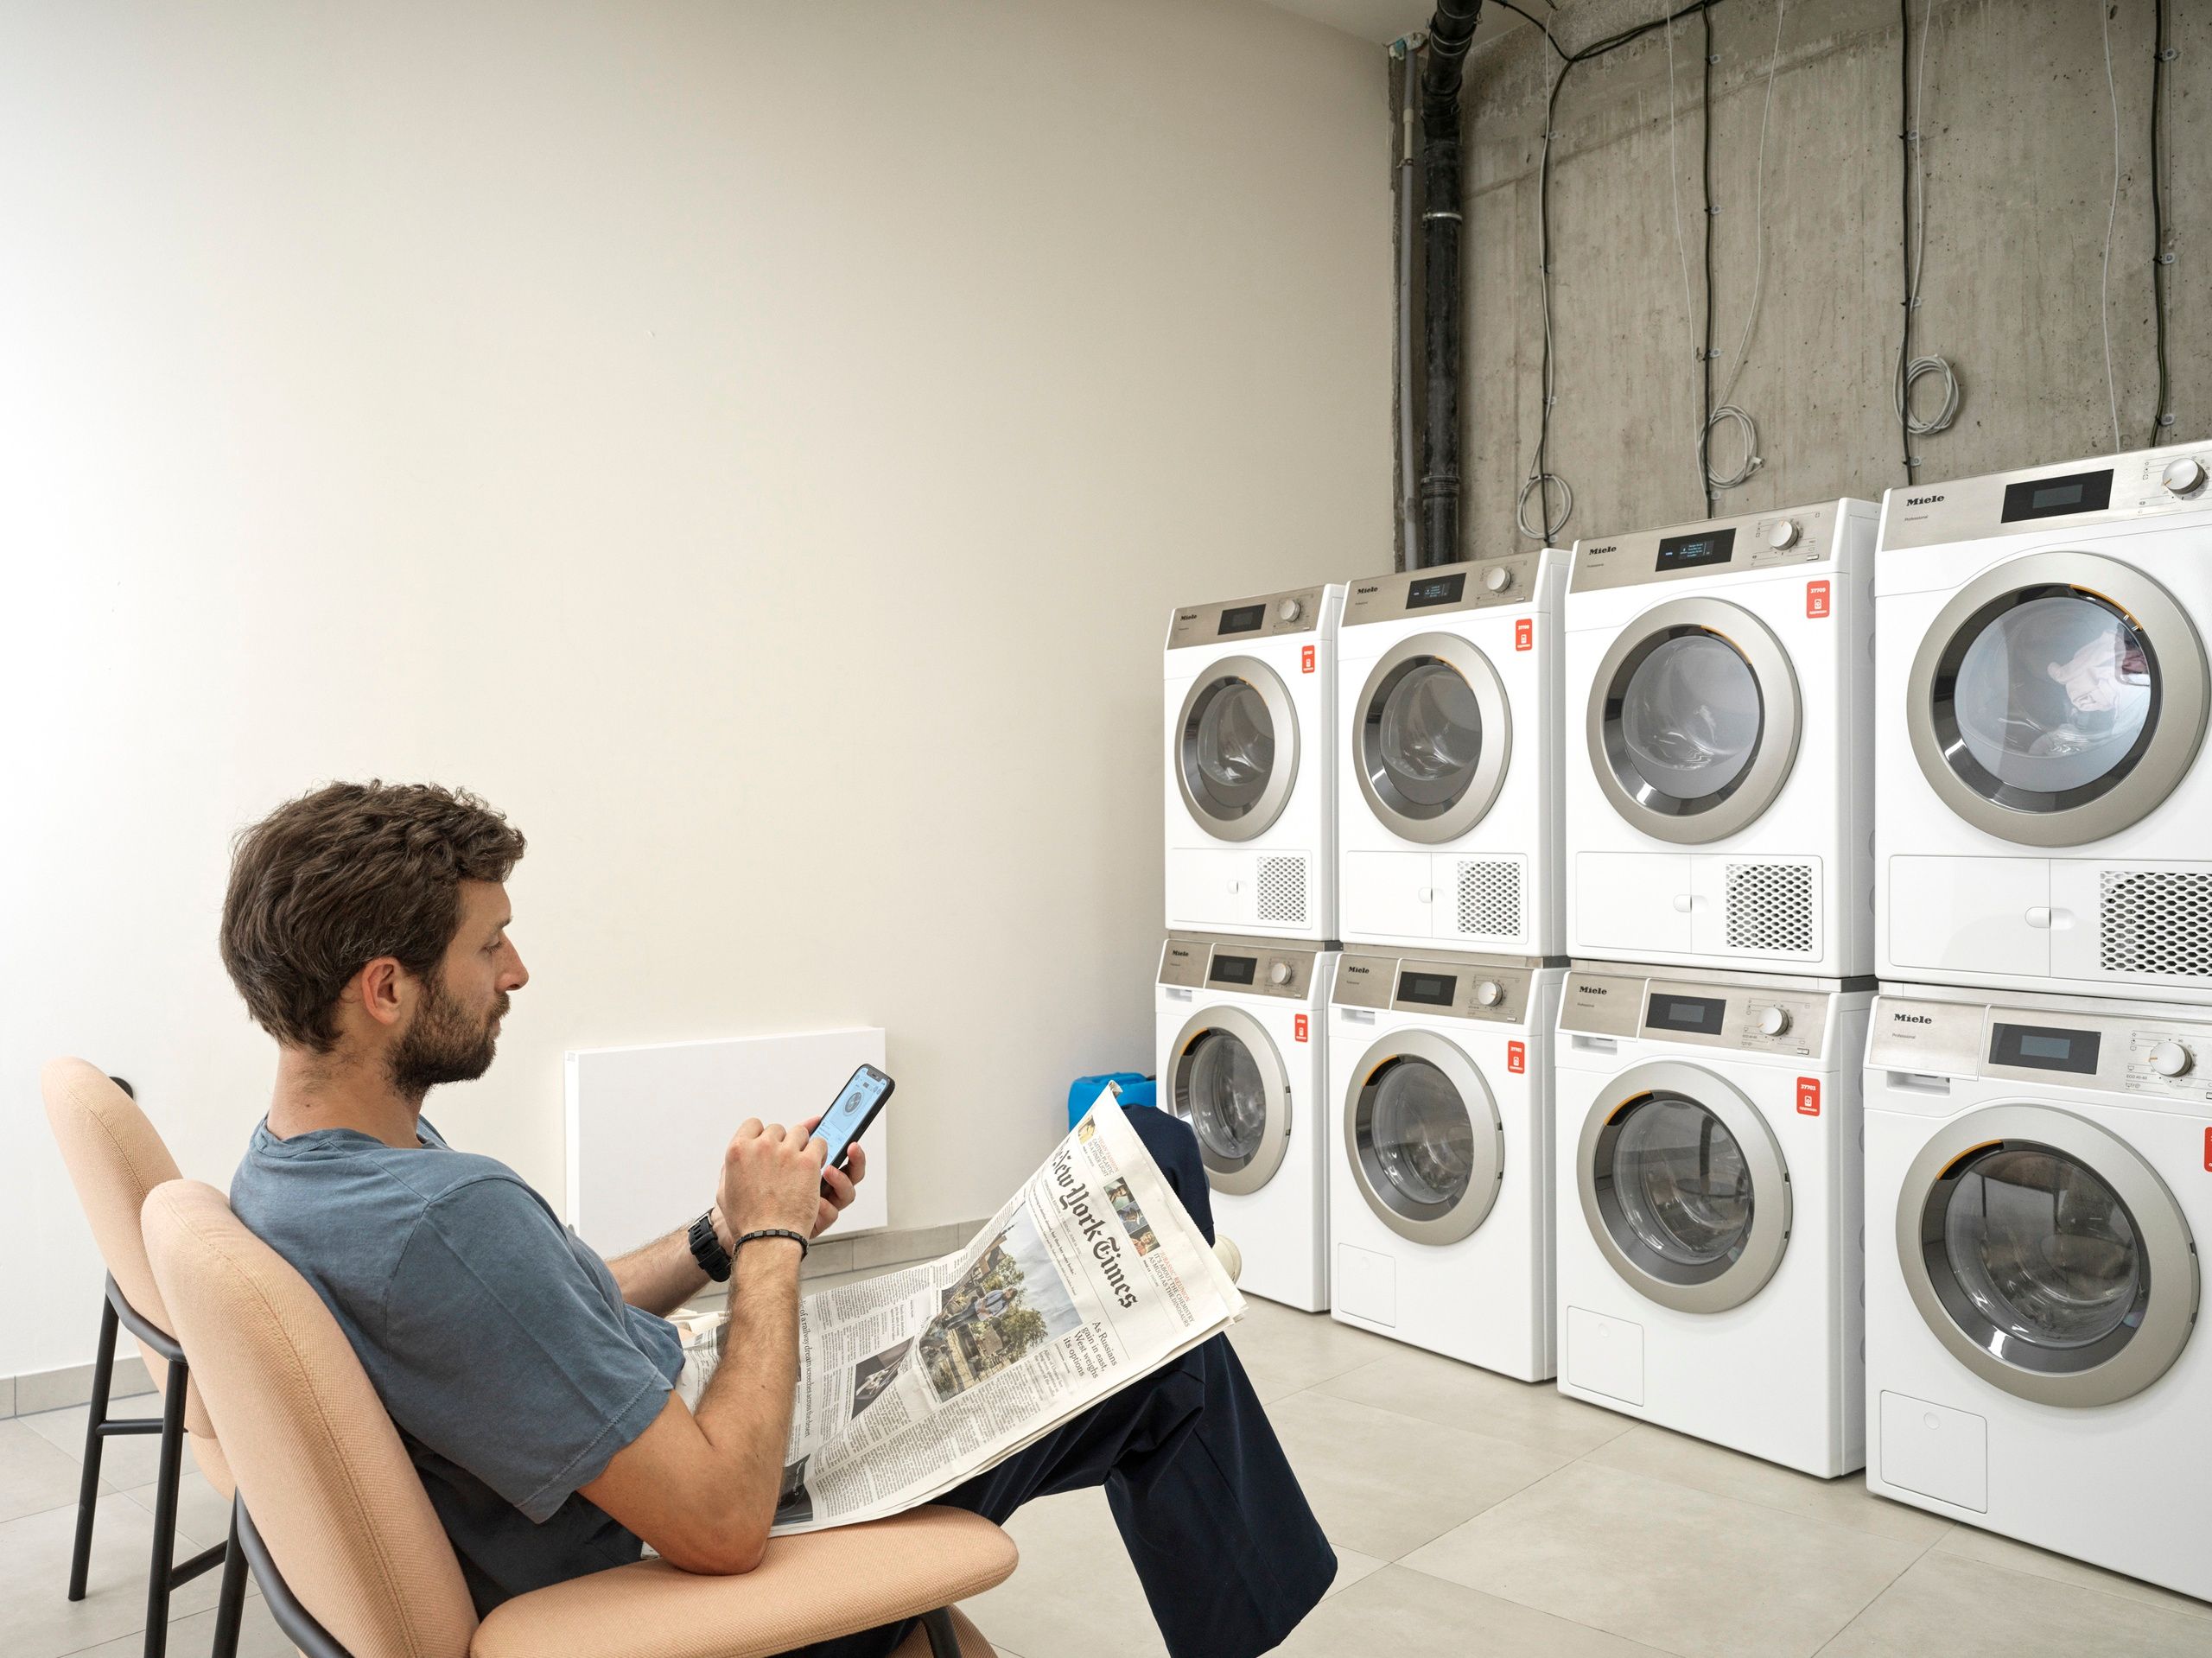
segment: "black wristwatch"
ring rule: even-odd
[[[689,1246],[697,1265],[715,1282],[728,1282],[732,1274],[732,1259],[720,1242],[713,1224],[713,1212],[710,1208],[692,1223],[688,1235]]]

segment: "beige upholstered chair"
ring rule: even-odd
[[[171,1591],[228,1558],[232,1563],[215,1650],[220,1658],[235,1650],[237,1601],[244,1589],[243,1563],[225,1544],[179,1564],[173,1562],[176,1506],[185,1434],[188,1430],[199,1466],[224,1497],[233,1494],[231,1476],[184,1361],[172,1364],[179,1351],[168,1311],[155,1284],[141,1231],[141,1208],[152,1188],[178,1177],[178,1166],[152,1123],[118,1083],[82,1058],[60,1058],[44,1066],[41,1083],[49,1123],[108,1270],[88,1420],[68,1599],[85,1598],[104,1446],[108,1436],[159,1432],[162,1438],[144,1648],[146,1658],[163,1658]],[[130,1330],[165,1404],[160,1418],[111,1419],[108,1413],[118,1324]]]
[[[310,1286],[233,1217],[221,1195],[205,1185],[179,1181],[159,1187],[144,1204],[143,1226],[153,1270],[238,1478],[237,1529],[280,1626],[309,1658],[753,1658],[911,1617],[927,1617],[899,1648],[899,1658],[989,1658],[991,1648],[950,1604],[1002,1582],[1016,1564],[1013,1541],[987,1520],[950,1509],[931,1508],[872,1524],[771,1540],[764,1564],[746,1577],[693,1576],[657,1560],[611,1569],[515,1598],[478,1623],[454,1554],[394,1428],[347,1341]]]

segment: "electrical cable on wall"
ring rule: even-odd
[[[2150,135],[2152,202],[2153,243],[2152,282],[2158,377],[2158,391],[2149,447],[2164,442],[2177,419],[2170,404],[2171,392],[2167,341],[2168,274],[2176,255],[2169,242],[2165,213],[2165,148],[2164,138],[2167,66],[2177,55],[2168,37],[2170,0],[2154,0],[2155,29]]]
[[[2099,4],[2112,133],[2112,178],[2107,229],[2101,265],[2100,319],[2114,454],[2124,448],[2119,416],[2109,322],[2108,283],[2121,166],[2120,119],[2108,28],[2114,6],[2112,0],[2099,0]]]
[[[1669,155],[1674,230],[1683,293],[1685,327],[1695,366],[1692,391],[1700,407],[1694,454],[1709,518],[1713,506],[1708,482],[1706,442],[1710,422],[1708,345],[1699,339],[1695,311],[1693,304],[1681,209],[1680,167],[1676,138],[1678,118],[1675,95],[1675,20],[1665,19],[1669,93]],[[1703,375],[1706,390],[1700,393],[1695,375]],[[1707,340],[1710,334],[1710,310],[1707,314]],[[1707,267],[1709,274],[1710,264],[1708,245]]]
[[[1924,3],[1916,71],[1914,63],[1910,0],[1900,0],[1901,54],[1900,57],[1901,140],[1904,149],[1901,259],[1904,275],[1904,319],[1894,372],[1894,397],[1908,486],[1922,460],[1914,453],[1913,438],[1946,430],[1956,418],[1961,398],[1961,384],[1951,363],[1938,353],[1913,358],[1910,346],[1915,314],[1920,306],[1926,234],[1923,98],[1927,48],[1933,1]],[[1912,391],[1922,378],[1936,378],[1944,392],[1942,403],[1933,416],[1915,415]]]
[[[1746,358],[1748,344],[1761,308],[1764,289],[1764,176],[1773,92],[1783,36],[1787,0],[1777,0],[1776,26],[1765,86],[1755,170],[1754,243],[1755,246],[1754,284],[1739,340],[1718,403],[1707,418],[1705,462],[1708,490],[1715,492],[1741,487],[1763,465],[1756,421],[1732,400]],[[1745,458],[1737,469],[1723,477],[1711,465],[1711,436],[1723,422],[1734,422],[1741,428]]]

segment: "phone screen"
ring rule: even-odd
[[[850,1147],[894,1084],[887,1074],[864,1064],[853,1074],[823,1117],[814,1134],[826,1143],[826,1166],[839,1166]]]

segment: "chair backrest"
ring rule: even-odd
[[[179,1178],[179,1167],[151,1121],[110,1077],[84,1059],[67,1058],[50,1061],[41,1070],[41,1090],[50,1126],[105,1263],[124,1298],[142,1317],[174,1337],[176,1332],[151,1273],[139,1219],[145,1197],[156,1186]],[[213,1431],[194,1387],[188,1392],[187,1425],[200,1440],[212,1440]],[[138,1345],[157,1391],[166,1386],[167,1363],[142,1343]]]
[[[204,1184],[178,1180],[158,1187],[143,1205],[143,1232],[150,1262],[254,1522],[294,1596],[354,1658],[465,1658],[478,1622],[456,1558],[396,1430],[344,1334],[309,1284],[232,1215],[222,1195]]]

